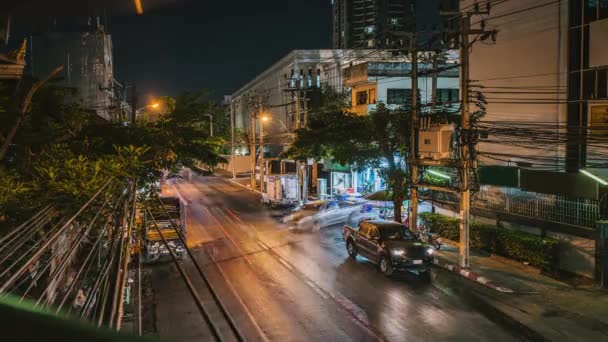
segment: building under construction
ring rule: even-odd
[[[61,76],[63,85],[78,90],[78,99],[86,109],[93,111],[101,117],[107,120],[116,120],[120,119],[122,108],[121,103],[118,99],[114,88],[115,82],[113,74],[113,51],[111,35],[105,32],[102,26],[94,30],[82,32],[53,32],[32,36],[29,67],[33,77],[41,79],[46,77],[51,71],[59,66],[64,66]]]
[[[458,15],[459,1],[447,0],[333,0],[333,48],[339,49],[375,48],[406,49],[414,48],[414,32],[417,36],[416,40],[419,48],[428,49],[436,49],[442,47],[447,47],[451,44],[452,36],[447,32],[457,27],[458,21],[453,18]]]

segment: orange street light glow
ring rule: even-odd
[[[262,115],[261,120],[265,122],[269,120],[270,118],[267,116],[263,116]]]
[[[136,9],[138,15],[142,15],[143,13],[143,9],[142,5],[141,0],[134,0],[135,5]]]
[[[159,107],[159,103],[154,103],[150,106],[153,108],[158,108]]]

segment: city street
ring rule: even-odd
[[[188,242],[222,300],[247,340],[293,341],[355,341],[384,340],[388,341],[459,340],[509,341],[516,338],[478,312],[462,297],[456,294],[458,286],[463,286],[452,274],[434,269],[431,282],[426,282],[413,274],[401,274],[388,279],[377,271],[374,265],[361,258],[356,262],[348,258],[339,225],[323,229],[319,233],[292,234],[259,204],[258,195],[218,177],[202,177],[193,175],[191,181],[184,179],[168,185],[165,194],[179,195],[188,201]],[[173,264],[151,265],[155,302],[156,324],[159,335],[185,341],[211,340],[211,334]],[[212,316],[226,336],[230,336],[218,310],[190,262],[185,261],[188,271]]]

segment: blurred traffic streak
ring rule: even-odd
[[[141,0],[134,0],[134,2],[136,9],[138,15],[142,15],[143,13],[143,9]]]

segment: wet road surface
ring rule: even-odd
[[[332,226],[311,234],[292,234],[259,203],[258,195],[218,177],[193,176],[191,181],[182,180],[169,186],[167,194],[178,194],[190,203],[188,210],[188,243],[242,334],[249,341],[459,341],[509,341],[517,339],[482,315],[456,293],[460,285],[451,274],[434,269],[430,283],[407,272],[388,278],[378,272],[374,265],[362,258],[356,261],[349,258],[342,240],[340,226]],[[155,292],[157,329],[160,336],[186,341],[212,340],[210,332],[173,264],[152,265],[152,285]],[[190,261],[186,260],[184,264],[212,317],[227,340],[235,340]]]

